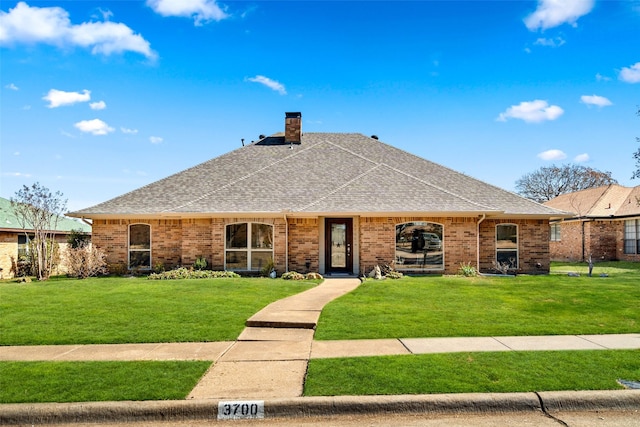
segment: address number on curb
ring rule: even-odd
[[[260,419],[264,418],[264,401],[220,401],[218,404],[218,414],[217,419],[221,420],[234,419]]]

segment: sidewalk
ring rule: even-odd
[[[196,402],[202,402],[209,409],[213,399],[271,399],[274,405],[286,401],[287,411],[308,413],[310,404],[319,399],[301,398],[308,361],[318,358],[461,352],[506,351],[640,349],[640,334],[513,337],[427,338],[337,341],[313,341],[313,335],[321,310],[328,302],[355,289],[360,283],[359,279],[352,278],[327,279],[320,285],[304,292],[273,303],[251,317],[237,340],[232,342],[39,346],[0,347],[0,361],[75,361],[200,360],[215,362],[186,399],[196,404],[184,407],[201,408]],[[161,412],[180,404],[175,402],[135,402],[128,405],[113,402],[112,405],[128,408],[157,408]],[[373,407],[393,401],[409,402],[419,398],[414,397],[373,396],[356,398],[361,402],[366,400]],[[45,411],[46,405],[0,405],[0,421],[3,413],[20,410],[33,411],[36,406]],[[532,400],[539,409],[540,394],[523,393],[524,397],[515,399],[530,408]],[[335,411],[339,397],[320,399],[323,410]],[[631,406],[640,408],[640,393],[630,389],[623,399],[631,399]],[[477,400],[493,402],[496,395],[468,395],[472,408]],[[621,401],[619,391],[608,395],[615,402]],[[574,398],[565,394],[563,399],[569,401]],[[105,403],[88,406],[104,407]],[[75,408],[72,403],[63,407]],[[353,398],[344,401],[352,402]]]

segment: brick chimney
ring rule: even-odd
[[[285,143],[290,143],[301,144],[301,137],[302,133],[301,128],[301,112],[286,112],[285,115]]]

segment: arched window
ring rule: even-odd
[[[518,229],[516,224],[498,224],[496,227],[496,263],[501,267],[506,267],[509,269],[518,269]]]
[[[396,269],[401,270],[440,270],[444,269],[443,225],[430,222],[408,222],[396,225]]]
[[[129,228],[129,269],[140,269],[144,270],[151,269],[151,227],[147,224],[132,224]]]
[[[225,269],[233,271],[259,271],[268,263],[273,260],[273,226],[267,224],[257,223],[235,223],[226,226],[225,251]]]

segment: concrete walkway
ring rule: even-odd
[[[640,349],[640,334],[513,337],[429,338],[338,341],[313,341],[313,334],[322,309],[327,303],[355,289],[360,283],[358,278],[327,279],[320,285],[304,292],[272,303],[246,321],[247,327],[235,342],[98,345],[73,345],[0,347],[0,361],[68,361],[103,360],[120,361],[147,360],[208,360],[216,362],[191,392],[187,399],[251,399],[294,398],[302,395],[308,360],[316,358],[349,357],[458,352],[556,350]]]

